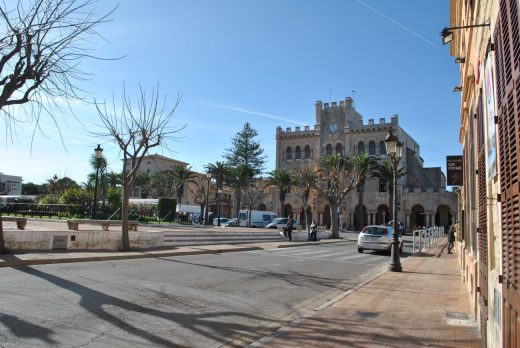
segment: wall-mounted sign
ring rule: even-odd
[[[462,156],[447,156],[447,185],[454,186],[463,186],[463,161]]]

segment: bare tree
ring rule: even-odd
[[[332,238],[339,238],[339,232],[337,214],[337,210],[349,192],[355,188],[359,180],[349,157],[337,155],[329,155],[320,159],[318,177],[316,181],[316,187],[320,194],[324,196],[327,200],[330,208],[331,224]]]
[[[174,134],[184,128],[173,128],[170,124],[174,116],[175,111],[180,102],[180,96],[178,96],[175,105],[171,107],[166,106],[166,97],[160,97],[158,87],[152,89],[151,96],[148,100],[145,92],[141,86],[136,105],[132,105],[130,97],[124,87],[120,105],[118,107],[113,97],[111,109],[107,108],[107,104],[95,102],[97,110],[106,131],[96,134],[103,137],[109,138],[119,147],[123,154],[123,178],[122,220],[122,250],[127,252],[130,248],[128,229],[128,214],[130,191],[137,175],[143,158],[152,148],[160,147],[168,148],[168,140],[174,139]]]
[[[56,116],[48,109],[52,104],[61,110],[61,101],[69,102],[81,99],[76,82],[85,78],[88,74],[78,68],[82,60],[95,57],[88,46],[101,36],[96,30],[99,24],[105,23],[116,8],[102,15],[96,15],[95,9],[98,1],[94,0],[34,0],[29,2],[20,0],[12,3],[10,9],[4,0],[0,5],[0,122],[4,122],[6,138],[11,133],[13,125],[21,121],[34,121],[36,130],[42,110],[46,110],[51,119]],[[5,252],[3,240],[3,228],[0,215],[0,255]],[[19,107],[25,104],[30,107],[21,112]]]
[[[56,113],[48,109],[54,105],[58,110],[62,109],[63,101],[67,105],[80,99],[81,88],[76,84],[90,75],[79,68],[81,62],[86,59],[101,59],[93,54],[92,43],[100,39],[100,34],[95,30],[99,25],[106,22],[115,9],[101,15],[96,14],[97,0],[28,0],[11,1],[11,7],[7,6],[5,1],[0,4],[0,116],[6,127],[6,136],[11,130],[14,123],[21,121],[32,121],[37,126],[42,110],[47,111],[48,116],[54,119]],[[30,106],[23,112],[14,108],[23,104]]]
[[[217,192],[213,184],[206,176],[202,175],[196,175],[196,174],[192,177],[190,182],[195,185],[189,185],[188,190],[194,202],[200,206],[200,214],[201,220],[204,216],[205,209],[209,206],[209,202],[211,198],[209,194],[213,191]],[[209,191],[207,190],[209,185]],[[206,220],[206,224],[208,223]]]
[[[258,200],[264,193],[264,191],[266,184],[265,180],[262,178],[254,178],[250,180],[245,188],[244,193],[245,198],[248,210],[248,215],[249,217],[248,222],[248,226],[251,227],[251,212],[254,206]]]

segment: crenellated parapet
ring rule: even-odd
[[[395,129],[396,126],[398,126],[398,115],[393,115],[390,120],[390,122],[386,122],[386,119],[383,117],[378,119],[378,122],[375,121],[375,119],[368,119],[368,122],[363,124],[359,126],[353,127],[351,130],[354,132],[361,132],[371,130],[378,131],[383,130],[387,130],[393,128]]]
[[[309,125],[305,125],[303,128],[299,126],[295,126],[293,130],[291,127],[286,127],[284,131],[281,127],[277,127],[276,130],[276,138],[279,139],[306,136],[314,136],[319,134],[319,126],[313,126],[312,129]]]

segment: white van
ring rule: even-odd
[[[263,228],[273,220],[277,218],[277,216],[275,213],[267,211],[251,210],[251,227],[256,227]],[[240,226],[246,227],[249,223],[249,210],[242,209],[239,213],[240,215]]]

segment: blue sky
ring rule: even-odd
[[[152,0],[148,1],[126,0],[121,2],[111,21],[98,29],[105,39],[94,46],[99,57],[123,57],[117,61],[84,61],[81,66],[83,70],[93,73],[92,79],[82,85],[88,90],[86,99],[111,100],[112,94],[121,95],[124,82],[131,95],[138,92],[139,84],[150,91],[158,82],[162,94],[167,94],[169,104],[174,104],[178,92],[183,96],[172,125],[186,128],[177,134],[180,139],[168,145],[173,151],[153,151],[191,164],[194,170],[203,171],[205,164],[221,160],[233,137],[248,120],[259,133],[258,137],[268,157],[266,172],[275,167],[275,132],[277,126],[315,125],[314,104],[316,100],[339,101],[348,96],[354,97],[357,109],[367,122],[368,118],[390,117],[398,113],[401,126],[420,144],[425,166],[445,168],[445,157],[462,153],[458,141],[460,96],[452,91],[458,83],[458,67],[448,48],[442,46],[439,33],[449,22],[449,0],[324,0],[320,1],[300,0]],[[121,171],[121,153],[109,140],[94,137],[88,132],[100,123],[96,110],[90,105],[75,105],[74,110],[81,122],[66,116],[57,116],[63,144],[52,121],[44,115],[41,121],[42,134],[38,132],[31,147],[32,125],[19,125],[12,140],[4,141],[0,172],[23,177],[24,182],[42,183],[56,174],[84,182],[89,169],[88,160],[97,144],[101,143],[111,170]],[[100,11],[116,4],[113,0],[102,0]],[[0,123],[0,132],[5,133],[4,125]]]

